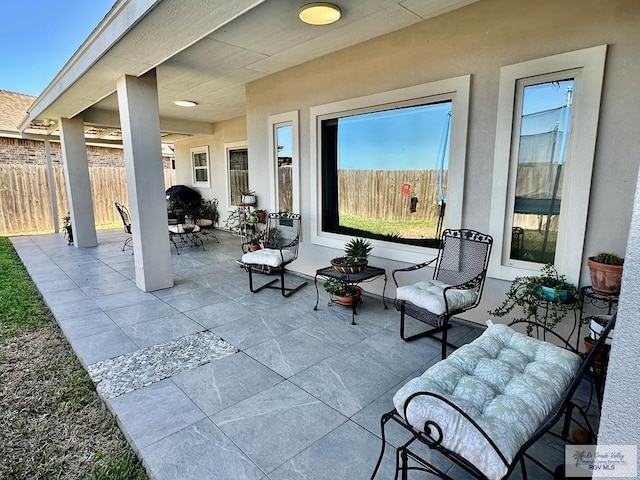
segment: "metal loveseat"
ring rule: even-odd
[[[492,325],[478,338],[437,363],[399,389],[393,399],[395,408],[381,417],[382,449],[371,479],[375,478],[385,452],[385,426],[391,419],[410,432],[410,439],[396,449],[396,478],[400,472],[405,480],[410,470],[421,470],[445,479],[454,480],[432,461],[421,457],[416,446],[426,445],[431,453],[439,452],[478,479],[506,479],[520,463],[522,470],[522,479],[527,479],[525,457],[551,473],[550,469],[527,453],[529,448],[565,416],[561,437],[567,438],[573,412],[577,406],[572,401],[573,395],[604,345],[615,322],[614,315],[588,354],[580,354],[554,331],[537,324],[532,330],[544,338],[555,338],[562,346],[517,332],[512,326],[532,323],[522,320],[510,325]],[[586,419],[586,413],[578,406],[577,411]]]

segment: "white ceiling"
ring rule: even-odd
[[[334,0],[342,11],[342,18],[334,24],[322,27],[306,25],[297,18],[297,11],[307,0],[267,0],[262,3],[246,1],[249,9],[238,15],[234,12],[220,12],[236,18],[219,26],[195,41],[184,31],[190,27],[183,22],[191,22],[195,34],[196,26],[205,29],[217,24],[218,18],[198,19],[198,26],[187,14],[199,15],[194,9],[207,7],[207,13],[216,10],[210,4],[226,3],[189,0],[164,0],[152,9],[80,76],[76,82],[39,112],[39,119],[63,117],[86,110],[102,112],[102,116],[117,119],[117,115],[104,115],[108,112],[118,112],[114,79],[124,74],[140,75],[155,67],[157,75],[160,117],[210,123],[245,115],[245,85],[254,80],[467,5],[479,0]],[[145,43],[153,29],[164,41],[162,45],[156,38],[157,50]],[[173,102],[179,99],[193,100],[199,104],[194,108],[176,107]],[[161,60],[153,57],[162,55],[162,51],[171,51],[171,55]],[[102,123],[101,127],[118,127]],[[166,136],[165,141],[178,138]]]

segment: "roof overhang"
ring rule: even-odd
[[[479,0],[377,0],[335,0],[343,15],[339,22],[324,26],[307,25],[298,19],[297,12],[306,0],[127,0],[119,0],[34,103],[20,127],[22,133],[55,134],[58,118],[71,118],[81,114],[86,125],[113,132],[120,127],[115,82],[124,75],[140,76],[156,68],[163,142],[189,135],[212,133],[212,123],[245,115],[245,85],[260,78],[467,5]],[[173,101],[185,99],[197,102],[196,108],[180,108]]]

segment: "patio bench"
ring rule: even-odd
[[[526,321],[518,321],[511,325],[491,324],[481,336],[431,367],[420,376],[409,381],[397,391],[393,399],[395,408],[381,417],[382,447],[378,461],[371,478],[375,478],[385,452],[385,424],[392,419],[410,432],[411,438],[396,449],[396,477],[400,470],[405,480],[409,470],[423,470],[445,479],[453,478],[422,457],[411,447],[422,444],[452,460],[476,478],[494,480],[507,478],[519,462],[526,480],[525,457],[552,473],[550,469],[526,453],[528,448],[547,432],[565,415],[562,437],[566,440],[573,410],[576,406],[570,400],[616,322],[613,317],[590,353],[580,355],[564,338],[541,325],[535,325],[534,332],[544,332],[543,339],[553,335],[562,342],[562,346],[518,332],[511,326],[517,323],[531,323]],[[577,409],[586,420],[585,412]]]

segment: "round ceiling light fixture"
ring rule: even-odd
[[[197,106],[197,103],[193,101],[183,100],[177,100],[173,102],[175,103],[174,104],[181,107],[193,107]]]
[[[302,6],[298,11],[298,16],[302,22],[312,25],[328,25],[335,22],[341,18],[341,11],[339,7],[331,3],[315,2]]]

